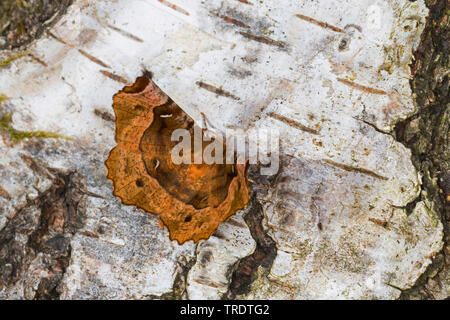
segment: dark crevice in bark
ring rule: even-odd
[[[271,268],[277,253],[277,248],[274,241],[265,231],[262,224],[264,216],[261,204],[260,204],[256,198],[256,194],[252,195],[249,211],[245,214],[244,219],[248,226],[252,236],[256,243],[256,249],[252,254],[242,259],[230,270],[231,274],[231,282],[229,292],[226,296],[226,298],[234,299],[237,295],[241,295],[249,293],[251,289],[251,285],[255,279],[258,268],[262,267],[268,272]]]
[[[147,295],[142,299],[155,300],[188,300],[189,298],[187,291],[187,280],[188,274],[197,261],[197,249],[198,245],[196,245],[195,254],[192,258],[187,260],[183,255],[182,258],[183,261],[177,261],[177,266],[176,275],[174,281],[173,286],[171,291],[160,295]]]
[[[445,288],[449,272],[450,262],[449,233],[450,209],[448,200],[450,196],[450,169],[448,145],[449,141],[450,100],[449,91],[449,77],[448,70],[450,41],[448,37],[450,33],[448,13],[450,9],[449,0],[431,0],[426,2],[430,12],[419,46],[414,55],[415,59],[411,67],[413,77],[411,85],[418,110],[416,115],[397,124],[395,130],[396,138],[412,151],[412,160],[416,168],[422,174],[422,191],[418,200],[428,200],[432,205],[434,210],[439,216],[444,226],[444,250],[434,257],[432,263],[411,289],[402,292],[400,299],[426,299],[447,298],[436,294]]]
[[[8,49],[11,50],[23,47],[42,36],[45,30],[56,23],[62,15],[66,12],[68,7],[72,4],[73,0],[40,0],[28,1],[2,0],[0,3],[0,50]]]
[[[165,295],[162,299],[173,299],[177,300],[184,299],[189,299],[187,292],[187,277],[189,272],[196,263],[197,261],[197,249],[198,245],[196,245],[195,251],[195,255],[193,258],[186,261],[180,262],[178,264],[179,271],[176,275],[173,286],[173,289],[171,293]]]
[[[70,243],[73,236],[84,225],[86,207],[85,202],[84,179],[78,174],[73,172],[67,173],[47,168],[49,174],[53,179],[53,184],[49,189],[17,210],[14,215],[0,232],[0,289],[5,287],[13,291],[13,287],[22,288],[24,292],[34,292],[25,299],[60,299],[60,284],[66,270],[69,265],[72,251]],[[37,282],[37,291],[35,288]]]
[[[182,270],[176,276],[174,281],[172,298],[177,300],[182,299],[184,298],[189,299],[189,297],[187,293],[187,276],[189,272],[195,264],[197,260],[196,256],[185,264],[180,266]]]

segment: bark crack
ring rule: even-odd
[[[448,40],[449,28],[449,4],[447,0],[429,0],[425,1],[430,11],[420,44],[414,54],[415,59],[411,67],[413,77],[410,82],[418,110],[417,114],[397,124],[394,131],[397,140],[411,150],[413,163],[422,176],[421,195],[412,204],[425,200],[431,204],[432,208],[438,215],[444,227],[444,249],[435,256],[425,272],[411,289],[402,291],[400,299],[445,299],[449,297],[448,283],[450,276],[450,229],[449,225],[450,217],[450,167],[448,151],[450,107],[448,66],[449,60]]]
[[[255,279],[259,268],[263,268],[267,273],[271,268],[277,253],[277,249],[275,241],[270,237],[264,229],[262,222],[264,218],[263,210],[261,205],[256,198],[256,194],[253,194],[250,204],[251,206],[249,211],[245,214],[244,219],[250,230],[252,236],[256,243],[256,248],[253,253],[237,262],[230,271],[231,275],[231,281],[228,293],[223,297],[229,299],[234,299],[237,295],[241,295],[249,293],[251,289],[251,285]]]
[[[52,186],[46,191],[42,193],[35,199],[30,201],[20,208],[17,211],[0,232],[0,289],[7,288],[9,292],[20,291],[27,292],[25,298],[38,300],[45,299],[60,299],[60,285],[67,268],[69,266],[72,252],[71,239],[84,225],[85,219],[85,204],[84,179],[77,172],[64,172],[55,169],[38,167],[40,172],[47,171],[53,182]],[[32,165],[39,165],[34,161]]]

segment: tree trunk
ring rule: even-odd
[[[391,0],[369,1],[263,1],[124,1],[104,2],[87,0],[34,2],[25,7],[8,0],[0,4],[0,132],[0,299],[368,299],[444,299],[449,296],[448,207],[450,179],[448,156],[448,17],[448,0],[422,1]],[[148,76],[202,128],[232,135],[245,134],[261,153],[266,147],[256,144],[250,133],[260,130],[279,134],[279,171],[265,176],[261,162],[250,164],[251,199],[248,206],[220,225],[208,240],[178,244],[159,223],[158,217],[124,204],[114,196],[104,163],[116,143],[112,96],[142,75]]]

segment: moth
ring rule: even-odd
[[[168,228],[170,239],[182,244],[191,240],[195,242],[209,238],[220,224],[245,207],[249,200],[249,191],[246,164],[193,164],[176,164],[172,161],[171,151],[178,142],[172,140],[172,133],[178,129],[186,129],[194,137],[195,122],[147,76],[136,78],[135,83],[122,89],[113,97],[113,107],[116,117],[115,138],[117,145],[111,151],[105,163],[108,171],[107,177],[113,182],[113,192],[125,205],[132,205],[148,213],[158,216],[163,225]],[[209,144],[203,141],[203,149]],[[192,159],[196,155],[192,149]]]

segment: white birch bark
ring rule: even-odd
[[[419,196],[421,180],[410,159],[410,151],[389,134],[395,123],[411,115],[415,109],[409,81],[412,52],[419,42],[427,12],[423,1],[377,0],[261,1],[135,0],[97,1],[77,0],[46,36],[32,44],[29,50],[41,63],[28,57],[19,59],[0,71],[0,93],[10,97],[1,107],[12,114],[12,125],[15,129],[51,131],[73,139],[44,139],[36,145],[27,141],[11,144],[0,140],[1,186],[9,195],[9,199],[0,197],[0,229],[5,226],[17,208],[50,187],[49,179],[30,169],[20,158],[25,155],[38,159],[49,167],[78,172],[86,177],[88,190],[104,198],[87,197],[87,223],[71,240],[72,252],[70,264],[63,278],[61,298],[142,298],[159,296],[171,291],[180,268],[189,260],[195,261],[186,278],[189,298],[218,299],[230,289],[230,267],[255,250],[255,243],[240,213],[219,228],[220,234],[198,244],[188,243],[182,246],[169,241],[167,230],[159,228],[157,218],[122,204],[113,196],[103,163],[114,144],[114,123],[106,119],[113,116],[112,97],[126,82],[130,83],[146,69],[153,73],[153,80],[201,126],[203,112],[209,127],[216,130],[264,128],[280,130],[282,167],[273,189],[258,192],[258,200],[263,204],[265,232],[276,242],[277,253],[270,273],[258,276],[249,293],[238,298],[287,299],[328,299],[397,298],[401,291],[412,286],[442,246],[442,225],[427,203],[419,202],[408,217],[405,207]],[[21,282],[13,288],[0,288],[0,297],[22,296],[20,288],[27,287],[33,297],[33,285]],[[105,230],[96,239],[85,235],[101,227]],[[299,125],[291,126],[280,120],[286,117]],[[228,94],[211,93],[211,87],[219,88]]]

